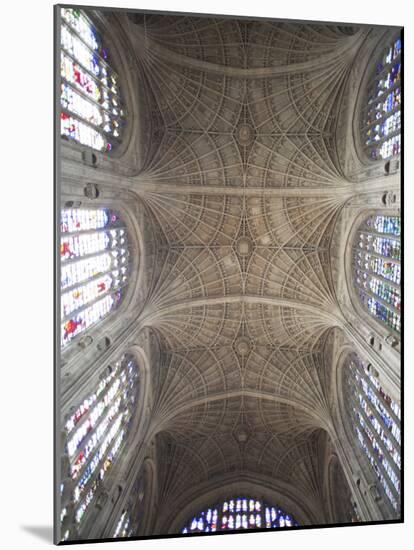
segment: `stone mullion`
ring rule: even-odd
[[[374,433],[383,453],[386,457],[388,461],[391,468],[398,478],[401,472],[400,471],[392,456],[390,454],[385,444],[382,440],[380,434],[379,434],[359,402],[359,400],[354,400],[355,407],[356,405],[360,413],[364,418],[367,424]],[[377,420],[380,421],[374,410],[374,406],[369,402],[364,393],[360,391],[358,386],[355,385],[355,381],[351,381],[352,387],[353,385],[354,392],[359,393],[363,397],[365,401],[372,411]],[[380,422],[381,426],[387,434],[389,430]],[[393,483],[389,476],[388,477],[391,483]],[[397,451],[400,449],[396,449]]]
[[[368,261],[369,265],[367,272],[371,275],[379,278],[385,282],[388,283],[395,288],[398,289],[400,288],[398,283],[395,282],[390,279],[387,279],[385,276],[374,271],[370,264],[371,263],[369,259],[366,258],[364,259]],[[393,261],[388,258],[388,259],[391,263],[395,263]],[[365,252],[366,255],[371,253]]]
[[[66,294],[74,290],[78,287],[87,285],[88,283],[106,275],[110,275],[113,282],[113,277],[112,272],[123,266],[114,266],[115,259],[111,254],[111,260],[109,269],[104,272],[98,273],[80,282],[77,282],[66,288],[61,290],[61,297]],[[108,290],[102,294],[98,295],[95,299],[89,301],[79,308],[75,309],[69,314],[61,318],[61,323],[66,321],[76,314],[77,315],[93,305],[108,295],[112,295],[119,290],[127,286],[128,282],[127,281],[114,288]],[[116,247],[106,248],[94,253],[89,254],[85,256],[81,256],[71,259],[67,262],[61,262],[61,269],[67,265],[76,263],[93,257],[97,257],[115,251],[119,251],[120,247]],[[66,233],[62,233],[61,237],[104,232],[109,232],[111,228],[106,228],[105,229]],[[127,253],[124,257],[129,255],[130,249],[128,245],[125,248]],[[112,228],[116,230],[126,228],[123,227],[119,228]],[[87,330],[76,335],[84,334]],[[111,241],[113,241],[114,237],[110,237]],[[105,316],[105,317],[110,313],[111,309]],[[73,339],[67,343],[70,344],[73,340]]]
[[[121,383],[117,392],[112,399],[104,409],[98,421],[84,440],[82,441],[80,446],[76,450],[72,458],[69,458],[70,466],[79,453],[81,448],[85,446],[102,423],[110,408],[126,387]],[[84,417],[83,421],[74,428],[72,436],[87,420],[90,415],[93,411],[104,398],[106,394],[110,391],[117,378],[115,378],[113,382],[105,394],[98,399],[95,405],[91,410],[89,414]],[[83,474],[90,461],[99,449],[102,440],[97,446],[90,457],[85,463],[84,465],[77,475],[76,479],[79,480]],[[123,401],[121,398],[120,408],[118,412],[110,422],[106,433],[108,432],[114,421],[122,412]],[[66,438],[70,440],[70,437]],[[121,371],[118,376],[121,374]]]
[[[398,503],[400,496],[383,465],[377,458],[377,454],[373,447],[371,442],[364,428],[360,425],[358,417],[356,415],[355,411],[352,412],[355,418],[355,423],[359,429],[361,434],[370,453],[374,461],[381,472],[391,492]],[[377,474],[375,471],[371,463],[369,458],[366,454],[365,450],[361,446],[361,449],[372,470],[377,480],[378,478]],[[382,443],[379,439],[378,434],[373,430],[377,436],[376,439],[378,441],[382,451],[383,451]],[[355,436],[357,440],[358,445],[360,445],[360,442],[357,436]],[[359,409],[359,403],[354,405]],[[381,486],[384,491],[385,491],[380,480]],[[372,427],[370,423],[369,422],[369,426]],[[386,495],[386,496],[388,500],[388,495]]]
[[[113,437],[111,442],[108,446],[102,458],[99,462],[100,465],[106,458],[113,447],[122,429],[126,429],[126,425],[131,415],[128,405],[125,401],[121,399],[120,408],[117,414],[111,422],[112,427],[114,420],[115,420],[122,416],[122,420],[119,429]],[[97,466],[95,472],[87,483],[82,493],[83,497],[80,498],[77,504],[79,506],[82,502],[84,497],[87,492],[90,485],[96,478],[99,472],[99,467]],[[88,513],[92,507],[92,502],[96,502],[100,489],[98,486],[95,496],[86,511],[84,518],[82,518],[81,523],[84,524],[87,522],[87,517]],[[103,486],[107,480],[108,476],[110,476],[115,466],[117,458],[119,458],[121,450],[125,442],[124,442],[118,450],[117,455],[106,477],[102,483]],[[88,462],[83,467],[83,472],[80,472],[77,477],[78,483],[87,466],[95,455],[99,450],[100,445],[98,445]],[[126,384],[121,385],[116,395],[106,409],[109,409],[110,406],[125,389],[126,385],[128,385],[128,379]],[[95,431],[101,423],[105,415],[103,414],[100,422],[95,427],[93,431]],[[104,436],[106,436],[110,428],[109,427]],[[117,375],[120,376],[122,371]]]
[[[356,448],[354,443],[355,433],[351,421],[348,426],[352,434],[352,439],[340,436],[335,439],[334,444],[347,481],[350,488],[352,496],[356,503],[359,510],[362,514],[364,521],[380,520],[382,516],[378,506],[373,499],[367,499],[364,497],[363,488],[360,483],[360,477],[362,477],[363,485],[367,484],[366,476],[363,469],[361,471],[361,466],[359,454],[359,447]],[[345,431],[345,426],[342,427]]]
[[[99,78],[84,65],[76,56],[72,54],[61,45],[61,49],[65,56],[69,58],[72,62],[77,64],[95,83],[99,89],[105,88],[108,92],[108,94],[118,97],[118,94],[113,92],[110,88],[101,82]],[[81,96],[88,100],[99,109],[110,115],[113,119],[114,115],[106,109],[98,102],[85,94],[82,89],[73,86],[71,82],[66,80],[65,77],[61,76],[61,79],[65,81],[74,91],[79,92]],[[116,74],[107,64],[108,70],[112,75]],[[98,129],[102,132],[104,132],[102,128],[95,126],[94,124],[88,123]],[[72,31],[72,27],[70,27],[70,31]],[[92,54],[95,55],[96,51]]]
[[[386,73],[390,71],[395,64],[401,60],[401,53],[399,53],[395,58],[390,61],[390,62],[383,66],[382,70],[377,74],[375,76],[376,79],[386,75]],[[394,43],[396,39],[395,39],[391,47],[394,47]]]
[[[373,411],[374,415],[380,423],[385,432],[388,432],[394,441],[397,448],[398,452],[400,452],[400,444],[395,437],[390,428],[386,426],[379,412],[369,398],[365,392],[362,386],[355,385],[356,389],[361,393],[367,403]],[[364,379],[367,383],[367,380],[364,376]],[[389,413],[388,409],[387,411],[388,415]]]
[[[73,26],[62,16],[61,21],[62,25],[66,26],[70,33],[76,36],[87,48],[92,54],[99,58],[99,61],[104,64],[107,70],[112,74],[116,74],[114,70],[110,66],[107,62],[103,59],[98,50],[94,50],[83,38]],[[84,12],[83,16],[95,30],[95,26],[89,18]],[[94,79],[99,81],[95,74]],[[99,41],[97,40],[97,41],[99,45]]]
[[[384,143],[390,139],[401,134],[401,128],[397,128],[397,129],[385,136],[384,136],[379,140],[374,143],[368,144],[365,145],[365,150],[369,151],[374,148],[377,148]],[[398,155],[395,155],[391,154],[390,156],[383,159],[381,160],[389,160]],[[399,156],[402,153],[398,153]]]
[[[111,442],[97,466],[95,471],[85,486],[76,505],[76,509],[83,503],[85,496],[90,488],[92,483],[95,481],[100,472],[99,466],[104,462],[115,443],[120,433],[125,427],[125,422],[121,421],[120,427],[114,436]],[[117,459],[123,446],[121,443],[121,447],[118,449],[116,459],[112,464],[109,472],[107,472],[105,477],[99,484],[91,501],[85,511],[83,517],[78,524],[81,531],[88,522],[88,519],[93,508],[93,504],[97,502],[98,496],[100,492],[105,485],[108,476],[116,465]],[[118,414],[123,415],[124,413],[122,405],[121,406],[121,410]],[[94,454],[99,451],[98,447]]]
[[[401,260],[392,256],[387,256],[380,253],[376,251],[371,243],[367,246],[365,245],[361,248],[356,244],[354,247],[354,251],[368,253],[376,257],[390,261],[400,264]],[[363,233],[368,236],[373,236],[377,237],[396,241],[400,244],[400,237],[394,235],[390,236],[383,234],[378,233],[364,230],[360,230],[359,233]]]
[[[121,513],[122,513],[122,509],[126,507],[131,496],[131,492],[134,486],[134,482],[139,474],[144,463],[145,455],[148,451],[148,442],[151,438],[147,438],[147,433],[139,442],[139,448],[128,469],[128,473],[120,482],[123,488],[123,493],[111,510],[106,512],[105,527],[103,533],[103,537],[110,537],[115,529]]]
[[[81,256],[77,256],[72,258],[70,258],[61,262],[61,266],[62,268],[67,265],[74,264],[80,261],[97,257],[106,253],[110,253],[114,251],[119,251],[120,246],[113,247],[105,248],[92,253]],[[112,256],[111,261],[111,267],[105,273],[116,269],[116,266],[113,266],[114,260]],[[131,250],[130,246],[126,242],[125,250],[127,251],[127,255],[129,255]],[[89,282],[89,279],[85,280]],[[75,284],[80,284],[79,282]]]
[[[377,237],[385,238],[387,239],[400,241],[400,234],[396,235],[398,234],[387,232],[381,232],[374,230],[376,229],[368,228],[364,228],[364,227],[359,230],[360,233],[363,233],[367,235],[371,235]],[[392,215],[388,216],[387,214],[387,217],[401,217],[398,215]]]
[[[377,397],[382,403],[383,398],[380,394],[377,389],[372,382],[369,377],[364,378],[368,384]],[[398,426],[399,429],[400,427],[400,420],[395,414],[391,407],[387,408],[386,406],[388,414],[392,417],[394,421]]]
[[[387,260],[397,264],[397,265],[401,265],[401,261],[397,259],[391,258],[393,257],[383,255],[373,250],[369,249],[370,250],[364,249],[362,251],[383,260]],[[360,249],[356,248],[354,250],[359,252],[362,250]]]
[[[86,284],[107,274],[112,274],[112,272],[118,269],[123,266],[114,266],[115,257],[111,257],[111,263],[109,268],[105,271],[96,274],[82,281],[76,282],[60,291],[64,294],[72,290],[81,285],[86,285]],[[98,251],[98,252],[89,254],[85,256],[79,256],[70,260],[61,263],[61,269],[67,265],[72,265],[84,260],[98,257],[107,253],[110,253],[114,251],[119,251],[119,246],[114,248],[109,248]],[[129,257],[131,250],[129,246],[125,247],[127,253],[121,257]],[[126,285],[128,283],[125,283],[116,288],[118,289]]]
[[[400,311],[398,310],[392,305],[382,299],[381,297],[366,289],[361,286],[357,287],[368,296],[372,297],[373,298],[380,303],[385,307],[398,315],[400,315]],[[392,327],[388,327],[394,330],[396,330]]]
[[[61,107],[61,111],[65,113],[71,117],[76,119],[81,122],[86,126],[88,126],[94,130],[101,135],[104,139],[109,140],[117,142],[117,147],[121,143],[120,139],[116,136],[111,133],[105,131],[102,126],[98,126],[91,121],[87,120],[77,113],[72,111],[68,108],[64,107]],[[71,84],[65,80],[66,85]],[[77,140],[76,143],[80,143]],[[95,150],[92,146],[90,147]],[[83,146],[85,145],[80,144]]]
[[[343,328],[352,344],[356,346],[356,350],[359,355],[366,358],[371,363],[372,363],[384,378],[389,389],[388,391],[394,395],[399,395],[400,391],[399,370],[399,365],[398,363],[398,371],[396,365],[385,361],[383,357],[374,351],[372,347],[367,342],[359,331],[357,331],[353,325],[349,323],[344,323]],[[381,325],[386,329],[388,334],[391,332],[396,333],[390,326]],[[370,315],[367,310],[367,316]],[[377,323],[381,323],[379,319]],[[369,318],[372,319],[371,315]]]
[[[382,116],[381,118],[377,119],[371,123],[366,125],[362,126],[362,130],[365,130],[383,122],[384,122],[392,115],[399,111],[401,107],[399,103],[393,110],[389,111]],[[389,93],[385,97],[384,99],[389,96],[391,92],[398,88],[399,84],[399,82],[391,88],[389,89]],[[378,108],[374,108],[376,112],[381,112]],[[389,135],[385,137],[389,137],[393,134],[389,134]],[[381,98],[380,101],[384,101]],[[400,129],[398,129],[399,133]]]
[[[374,449],[364,429],[360,426],[360,431],[365,442],[374,461],[381,472],[383,477],[391,492],[397,502],[397,510],[399,506],[400,495],[394,485],[384,467],[381,462],[376,459],[376,454]],[[381,487],[385,494],[387,501],[394,511],[395,510],[388,496],[385,492],[385,488],[384,488],[373,467],[370,461],[368,456],[366,455],[365,450],[361,448],[362,451],[369,465],[376,480],[380,483]],[[360,444],[359,439],[357,444]]]
[[[83,312],[88,308],[92,306],[104,298],[113,295],[118,291],[128,285],[124,283],[115,288],[112,289],[98,296],[93,300],[88,302],[81,307],[73,311],[69,314],[62,318],[61,321],[63,323],[68,320],[74,315],[77,315]],[[84,335],[88,329],[88,328],[92,328],[92,325],[86,329],[75,335],[75,337],[70,340],[67,345],[73,342],[74,338],[77,336]],[[94,326],[104,319],[108,315],[109,315],[112,310],[112,307],[104,316],[96,322],[93,323]],[[109,272],[106,272],[100,275],[106,275]],[[85,284],[90,281],[89,280],[84,282]]]
[[[83,256],[78,256],[64,260],[61,263],[61,268],[62,268],[67,265],[74,264],[81,260],[91,259],[99,256],[106,252],[109,252],[117,249],[111,248],[105,248],[89,254],[87,254]],[[74,284],[78,284],[80,283],[76,283]],[[86,280],[89,281],[89,279]]]
[[[112,273],[116,268],[109,269],[111,270],[98,273],[80,282],[77,282],[61,290],[62,295],[66,294],[76,289],[81,286],[85,286],[90,283],[106,275],[112,275]],[[101,294],[95,299],[86,303],[80,308],[73,310],[69,316],[80,311],[86,306],[94,303],[100,298],[106,296],[109,292],[104,292],[106,293]],[[113,291],[121,287],[117,287],[113,289]]]
[[[55,490],[60,490],[60,485],[63,485],[63,490],[60,496],[59,519],[61,540],[64,537],[66,532],[69,531],[69,536],[74,534],[73,529],[76,528],[76,536],[77,534],[77,525],[75,519],[76,505],[73,497],[74,489],[76,484],[70,475],[70,460],[65,446],[66,442],[66,431],[61,431],[61,448],[65,450],[60,460],[61,462],[61,477],[59,486]],[[66,509],[66,514],[62,521],[60,520],[61,514],[64,509]]]
[[[383,233],[375,231],[370,228],[369,230],[364,228],[359,230],[359,232],[367,235],[371,235],[377,237],[393,240],[400,241],[400,235],[396,235],[393,233]]]

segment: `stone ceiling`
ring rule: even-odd
[[[330,429],[330,329],[337,324],[337,302],[331,276],[330,249],[334,223],[350,191],[337,160],[335,140],[337,116],[347,76],[366,31],[350,27],[292,24],[262,21],[241,21],[185,17],[134,15],[124,20],[137,56],[147,99],[146,111],[150,146],[139,179],[146,190],[142,195],[151,228],[153,272],[144,318],[159,336],[162,348],[161,363],[157,372],[153,422],[158,428],[161,491],[166,505],[190,487],[232,473],[266,476],[286,481],[321,505],[320,451],[321,430]]]

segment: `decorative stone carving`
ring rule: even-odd
[[[399,341],[396,337],[392,335],[388,335],[385,339],[385,341],[389,346],[393,348],[397,346],[399,342]]]
[[[379,492],[376,484],[370,484],[368,488],[371,495],[376,502],[379,502],[381,499],[382,498]]]
[[[242,257],[246,257],[250,255],[253,247],[252,242],[250,238],[245,236],[241,236],[237,241],[236,244],[236,248],[238,255]]]
[[[250,434],[248,428],[244,425],[238,425],[235,429],[233,433],[236,439],[240,444],[244,444],[248,441]]]
[[[251,144],[255,137],[255,133],[254,128],[249,124],[247,124],[243,123],[245,124],[240,124],[236,132],[236,136],[238,141],[240,145],[245,146],[247,146]]]
[[[84,349],[93,343],[93,338],[89,335],[88,335],[84,337],[78,342],[78,346],[82,349]]]
[[[88,183],[85,187],[84,189],[84,193],[86,197],[93,200],[94,199],[98,198],[100,193],[98,185],[97,185],[93,183]]]
[[[251,342],[249,338],[245,337],[240,337],[236,340],[235,345],[235,351],[240,355],[245,355],[250,352],[251,348]]]
[[[109,348],[111,344],[111,341],[109,337],[105,336],[106,337],[101,338],[97,345],[97,349],[100,351],[103,351]]]
[[[85,165],[96,168],[98,165],[98,158],[97,154],[90,149],[86,149],[82,151],[82,160]]]
[[[396,201],[397,197],[395,192],[391,191],[390,190],[387,194],[387,205],[392,205],[396,203]]]

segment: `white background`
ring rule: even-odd
[[[2,229],[0,282],[1,360],[0,394],[1,420],[0,424],[1,450],[0,544],[7,550],[51,545],[53,470],[52,430],[53,426],[52,340],[53,320],[52,230],[53,150],[52,120],[53,94],[52,52],[53,42],[53,2],[49,0],[9,1],[1,9],[0,48],[1,173],[0,192]],[[413,490],[411,424],[413,407],[410,390],[413,386],[412,335],[412,293],[409,286],[412,276],[413,234],[413,170],[406,169],[405,179],[406,227],[406,327],[405,392],[406,396],[405,427],[406,525],[373,526],[272,533],[117,543],[106,548],[119,548],[124,544],[145,550],[162,548],[199,550],[211,548],[247,548],[252,545],[268,549],[284,545],[290,548],[325,549],[361,548],[365,545],[399,549],[413,548]],[[406,69],[405,74],[405,150],[406,164],[412,164],[414,126],[412,118],[413,82],[413,20],[409,1],[351,0],[293,0],[284,2],[233,0],[148,0],[141,2],[134,0],[90,1],[83,4],[151,9],[348,22],[359,22],[405,26]],[[97,545],[82,545],[85,550]]]

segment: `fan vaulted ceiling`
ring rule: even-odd
[[[335,132],[342,91],[364,33],[358,28],[225,19],[131,15],[128,21],[130,39],[136,49],[147,99],[148,148],[141,180],[153,245],[148,247],[148,257],[154,266],[144,321],[158,334],[162,352],[157,377],[153,424],[157,429],[161,457],[161,492],[166,503],[193,486],[232,474],[266,476],[286,482],[317,504],[321,502],[319,477],[324,445],[323,431],[330,431],[330,329],[337,325],[338,309],[331,274],[330,245],[336,216],[351,192],[336,157]]]

